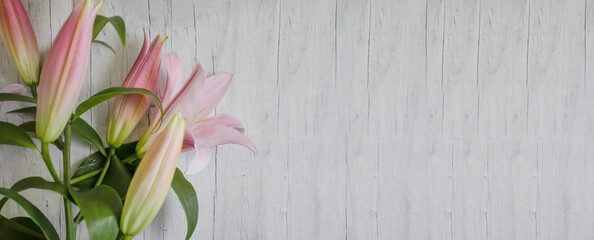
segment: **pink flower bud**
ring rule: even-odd
[[[165,200],[175,173],[177,161],[182,147],[185,129],[185,121],[178,112],[171,120],[151,146],[142,159],[132,179],[126,196],[120,223],[121,230],[124,235],[131,236],[137,235],[147,227],[157,214]]]
[[[116,97],[111,109],[107,131],[107,135],[106,140],[109,145],[116,148],[120,147],[144,115],[149,106],[152,101],[150,97],[142,95],[136,94],[134,95],[121,95]],[[122,87],[143,88],[155,92],[158,82],[161,57],[161,50],[166,37],[162,35],[158,35],[149,46],[147,37],[145,33],[144,44],[138,57],[122,86]]]
[[[102,0],[79,0],[74,7],[72,12],[60,30],[51,46],[45,59],[43,68],[41,72],[37,103],[36,126],[37,135],[42,142],[52,142],[58,138],[70,117],[84,81],[89,59],[94,21],[98,11],[102,3]]]
[[[25,84],[32,86],[37,85],[38,81],[40,68],[39,67],[40,57],[36,37],[27,14],[19,0],[0,0],[0,31],[5,44]]]

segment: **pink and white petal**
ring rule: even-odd
[[[219,114],[221,115],[217,115],[211,119],[203,122],[199,123],[204,128],[208,128],[219,125],[230,127],[232,127],[239,131],[239,132],[244,133],[244,126],[240,119],[237,117],[233,115],[227,114]]]
[[[165,110],[165,114],[163,118],[164,122],[168,122],[175,113],[181,112],[183,117],[189,122],[194,120],[200,110],[198,107],[200,106],[200,99],[202,99],[202,91],[206,77],[206,71],[199,63],[195,68],[192,74],[189,79],[184,85],[178,94],[177,93],[170,102],[169,106]],[[159,117],[158,115],[155,117]]]
[[[196,148],[208,148],[224,144],[234,144],[241,145],[251,150],[255,154],[257,154],[257,150],[254,144],[249,138],[233,127],[230,127],[222,125],[216,125],[212,126],[204,125],[199,125],[191,131],[194,137]]]
[[[203,169],[207,166],[210,161],[211,157],[211,150],[208,148],[200,148],[198,149],[197,149],[193,159],[185,173],[187,174],[191,174],[196,173]]]
[[[182,152],[185,152],[195,150],[195,142],[191,132],[190,132],[187,130],[186,129],[184,136],[182,148]]]
[[[11,84],[6,86],[0,90],[0,93],[11,93],[23,95],[26,93],[26,88],[20,84]],[[4,102],[0,101],[0,111],[1,109],[3,103]]]
[[[171,101],[180,91],[183,87],[185,82],[184,77],[183,65],[179,57],[174,51],[163,56],[165,61],[166,68],[167,74],[167,79],[164,93],[161,101],[164,108],[166,108]]]
[[[229,88],[230,85],[235,74],[229,73],[221,73],[209,77],[205,80],[204,87],[204,92],[202,97],[202,110],[197,117],[196,120],[202,120],[207,118],[212,112],[220,102]]]

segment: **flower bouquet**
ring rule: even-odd
[[[198,203],[195,190],[176,166],[181,151],[195,151],[195,156],[185,174],[195,173],[204,168],[211,158],[210,148],[222,144],[231,143],[243,145],[256,153],[255,145],[245,136],[242,121],[230,114],[211,115],[231,84],[234,75],[226,72],[207,77],[206,69],[198,63],[186,81],[180,59],[175,53],[161,54],[162,48],[168,38],[159,34],[150,42],[145,32],[144,43],[136,60],[121,87],[114,87],[103,90],[76,105],[84,81],[92,43],[96,42],[111,48],[108,44],[95,39],[109,22],[115,29],[124,45],[126,37],[124,20],[120,16],[108,17],[99,15],[103,0],[79,0],[74,2],[73,10],[60,29],[42,64],[34,31],[20,0],[0,0],[0,28],[5,45],[23,81],[30,90],[31,96],[26,96],[27,88],[19,84],[11,84],[0,89],[0,105],[7,101],[21,101],[32,105],[9,112],[34,115],[34,119],[18,124],[0,122],[0,144],[29,148],[38,154],[50,173],[51,181],[37,176],[22,179],[9,188],[0,188],[0,210],[10,199],[22,208],[29,217],[0,218],[0,232],[11,239],[59,239],[57,232],[45,215],[18,192],[29,189],[40,189],[52,191],[63,197],[65,220],[65,239],[76,239],[76,226],[84,221],[88,229],[90,239],[130,239],[144,230],[152,221],[163,204],[170,187],[177,194],[186,215],[187,225],[186,240],[192,236],[198,222]],[[105,140],[107,147],[98,133],[81,116],[86,110],[113,98]],[[80,165],[71,174],[71,134],[77,135],[97,148],[96,152],[83,159]],[[129,141],[129,136],[152,104],[159,108],[142,137],[137,141]],[[50,147],[62,151],[63,174],[61,178],[56,171],[49,154]],[[164,91],[158,91],[159,73],[162,57],[165,64],[167,78]],[[156,92],[163,92],[162,96],[157,96]],[[79,210],[76,215],[74,204]]]

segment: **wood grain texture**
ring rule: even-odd
[[[126,21],[128,43],[123,50],[114,31],[109,27],[98,37],[116,47],[117,55],[98,45],[93,45],[88,76],[81,94],[81,100],[107,87],[120,85],[137,56],[145,29],[151,39],[160,34],[168,35],[164,50],[178,52],[188,75],[196,62],[205,66],[209,73],[234,72],[236,78],[216,113],[231,113],[243,119],[249,136],[260,149],[256,158],[242,147],[227,145],[212,150],[214,157],[205,171],[187,177],[197,189],[200,205],[199,225],[192,239],[592,239],[594,219],[594,123],[593,64],[594,3],[587,0],[425,0],[279,0],[215,1],[134,0],[105,2],[103,15],[122,15]],[[34,1],[22,0],[36,31],[41,50],[45,53],[71,9],[71,0]],[[49,176],[38,156],[25,149],[0,146],[3,158],[0,168],[0,185],[8,186],[28,175]],[[184,212],[172,191],[152,225],[135,239],[183,239],[186,230]],[[28,191],[23,194],[33,200],[64,236],[61,198],[45,191]],[[21,82],[5,48],[0,46],[0,85]],[[104,136],[106,129],[110,101],[83,115]],[[29,118],[25,115],[3,114],[26,104],[5,103],[0,120],[21,123]],[[73,157],[77,160],[96,150],[76,137]],[[25,213],[10,202],[1,214],[13,217]],[[179,167],[186,168],[193,155],[189,152],[180,156]],[[150,112],[132,136],[138,138],[149,121]],[[57,150],[51,153],[57,169],[62,170]],[[86,239],[86,227],[81,226],[79,239]]]

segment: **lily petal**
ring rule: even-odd
[[[190,132],[186,130],[184,136],[182,148],[182,152],[185,152],[195,150],[195,142],[192,136],[191,132]]]
[[[163,107],[167,108],[170,102],[175,96],[183,87],[185,82],[184,79],[184,75],[183,66],[181,61],[179,57],[174,51],[163,56],[165,61],[166,68],[167,74],[167,80],[164,93],[161,101],[163,106]]]
[[[26,93],[26,88],[19,84],[11,84],[6,86],[0,90],[0,93],[11,93],[23,95]],[[1,109],[3,102],[4,101],[0,101],[0,111]]]
[[[204,83],[204,92],[202,98],[202,105],[200,109],[205,109],[200,112],[195,120],[202,120],[207,118],[221,101],[228,89],[232,81],[234,74],[230,73],[221,73],[208,77]]]
[[[231,143],[241,145],[248,148],[255,154],[257,154],[257,149],[251,140],[246,136],[242,134],[243,129],[243,125],[237,117],[230,115],[224,114],[215,117],[211,120],[201,123],[192,130],[192,134],[196,151],[197,151],[193,161],[186,173],[194,173],[204,168],[208,163],[210,159],[210,152],[209,148],[219,145]]]
[[[191,174],[196,173],[203,169],[207,166],[210,161],[211,157],[211,152],[210,148],[198,148],[200,149],[196,149],[196,152],[193,159],[185,173],[186,174]]]
[[[180,91],[171,101],[168,107],[164,109],[165,114],[163,116],[162,122],[169,122],[175,113],[181,113],[181,116],[185,119],[189,119],[188,121],[195,119],[198,114],[198,110],[196,108],[195,100],[196,98],[200,99],[201,90],[204,84],[204,80],[206,79],[206,70],[198,63],[189,79]],[[161,130],[155,131],[160,125],[161,115],[159,111],[154,117],[151,124],[139,141],[136,148],[137,154],[141,157],[148,149],[148,148],[160,133]]]

